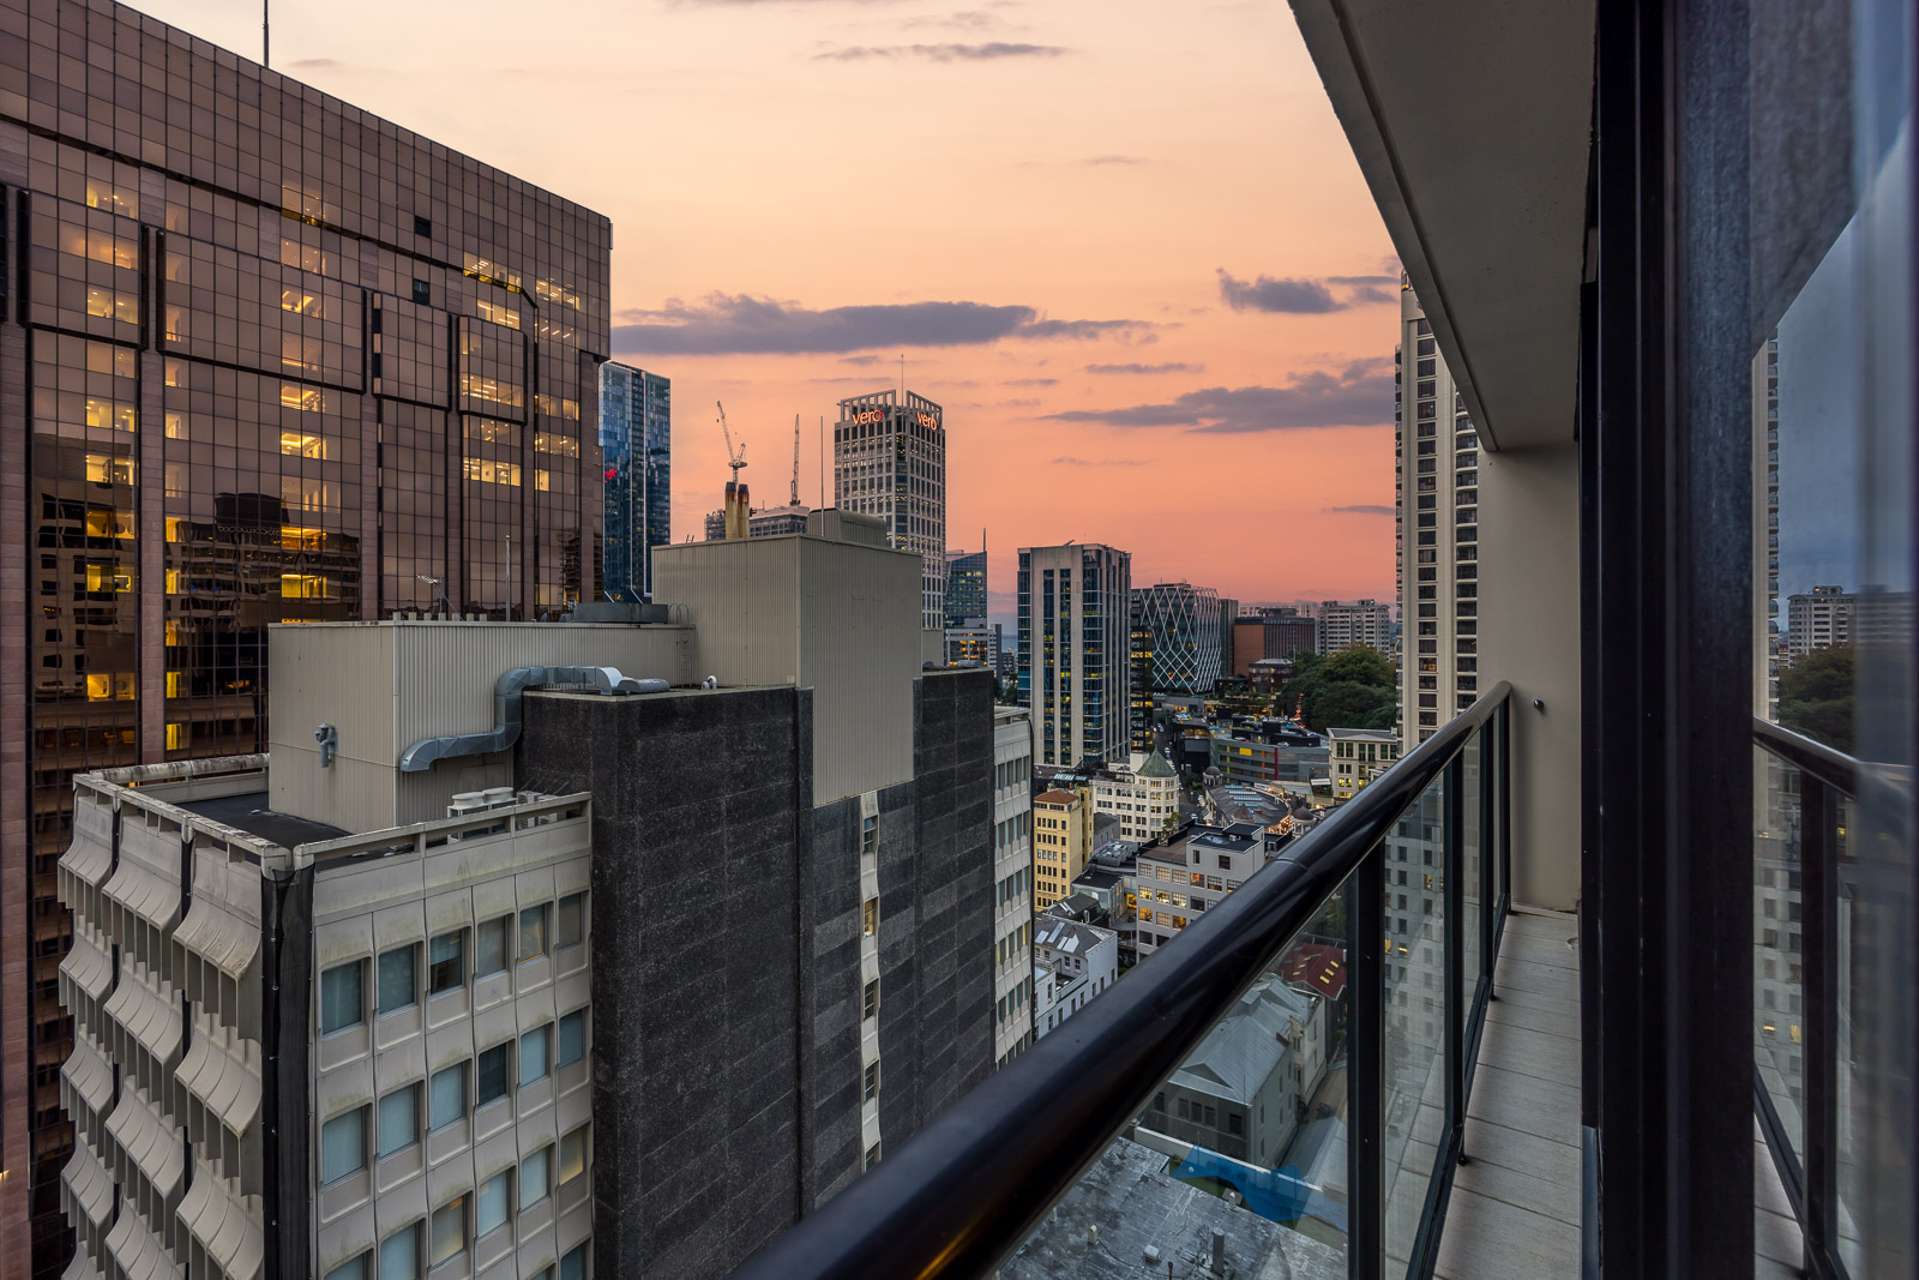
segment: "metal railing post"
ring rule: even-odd
[[[1350,1280],[1382,1280],[1384,1272],[1384,933],[1385,859],[1383,841],[1367,854],[1348,883],[1350,952],[1353,957],[1351,1028],[1348,1045],[1350,1130],[1349,1161],[1348,1263]]]
[[[1447,764],[1443,787],[1443,918],[1445,1066],[1447,1122],[1462,1164],[1467,1162],[1463,1141],[1466,1074],[1464,1051],[1465,1008],[1463,903],[1464,833],[1464,752]]]
[[[1837,1261],[1837,1063],[1839,1012],[1837,938],[1838,925],[1837,824],[1839,806],[1834,791],[1822,781],[1802,771],[1800,837],[1803,1008],[1804,1126],[1806,1208],[1804,1238],[1807,1273],[1817,1276],[1841,1274]]]

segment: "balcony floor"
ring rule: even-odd
[[[1576,1277],[1580,1270],[1581,1222],[1580,1044],[1577,925],[1573,915],[1519,908],[1507,919],[1496,975],[1497,1000],[1488,1005],[1473,1093],[1468,1103],[1465,1148],[1471,1162],[1457,1169],[1435,1273],[1446,1280],[1505,1280],[1509,1277]],[[1801,1239],[1771,1158],[1755,1126],[1755,1280],[1783,1280],[1801,1275]]]

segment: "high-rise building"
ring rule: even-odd
[[[651,599],[651,548],[671,542],[670,497],[671,386],[667,378],[610,360],[601,366],[599,440],[604,466],[604,591],[619,603],[639,603]]]
[[[971,625],[985,620],[988,615],[988,574],[986,550],[983,542],[977,551],[951,550],[946,551],[947,577],[945,607],[946,626],[950,628]]]
[[[802,504],[786,504],[781,506],[753,509],[749,512],[748,523],[749,537],[758,538],[806,532],[811,509]],[[705,515],[703,525],[705,541],[717,541],[725,539],[725,510],[712,510]]]
[[[834,431],[834,494],[840,509],[883,519],[893,547],[922,555],[924,561],[923,628],[938,631],[945,627],[947,564],[946,533],[946,443],[941,406],[911,391],[888,389],[839,401],[840,416]]]
[[[1252,675],[1253,664],[1268,659],[1295,659],[1298,655],[1317,652],[1318,628],[1315,618],[1300,613],[1294,606],[1261,608],[1255,616],[1237,616],[1233,626],[1234,639],[1232,673],[1243,677]]]
[[[601,501],[597,367],[609,353],[609,223],[600,215],[331,96],[122,6],[47,0],[0,51],[0,165],[5,225],[20,234],[0,313],[0,471],[15,487],[0,549],[12,605],[0,619],[0,653],[18,678],[0,696],[0,899],[10,902],[12,958],[0,971],[0,1275],[59,1272],[70,1249],[57,1187],[74,1135],[53,1084],[74,1037],[58,1006],[56,975],[73,933],[55,898],[55,863],[72,841],[72,776],[78,771],[260,751],[266,742],[268,624],[375,619],[415,610],[527,619],[599,595]]]
[[[1132,616],[1129,608],[1128,647],[1128,671],[1129,675],[1128,716],[1130,754],[1149,753],[1156,749],[1152,676],[1154,656],[1152,628],[1139,618]]]
[[[1034,1037],[1034,994],[1032,948],[1034,922],[1031,761],[1032,739],[1025,709],[1001,706],[994,711],[994,1004],[994,1050],[996,1063],[1002,1067],[1031,1043]]]
[[[1402,742],[1409,751],[1478,697],[1478,440],[1471,418],[1432,336],[1431,326],[1411,288],[1402,288],[1396,386],[1396,454],[1397,536],[1400,543],[1400,608],[1404,627],[1400,661]],[[1382,639],[1390,622],[1384,606],[1379,606]]]
[[[1210,693],[1224,670],[1225,638],[1222,629],[1228,606],[1236,607],[1236,602],[1222,601],[1212,587],[1196,587],[1186,582],[1171,582],[1131,590],[1132,619],[1152,630],[1152,690],[1192,694]]]
[[[1053,547],[1023,548],[1019,551],[1018,590],[1019,702],[1031,709],[1035,741],[1034,762],[1038,769],[1069,768],[1084,760],[1100,763],[1127,758],[1132,711],[1129,701],[1130,637],[1130,554],[1102,544],[1070,544]]]
[[[1094,815],[1091,787],[1082,785],[1049,789],[1032,798],[1033,902],[1035,911],[1043,911],[1071,893],[1071,882],[1085,870],[1091,855]]]
[[[726,1275],[772,1235],[824,1203],[994,1069],[995,795],[1026,789],[1023,775],[996,787],[992,685],[983,672],[920,670],[919,560],[870,543],[809,536],[659,548],[659,595],[679,606],[674,624],[407,623],[273,627],[272,751],[212,764],[179,761],[82,775],[73,845],[59,863],[60,895],[76,912],[76,943],[58,982],[77,1037],[60,1089],[81,1134],[59,1197],[83,1245],[78,1274],[212,1277]],[[645,1158],[662,1146],[721,1154],[743,1172],[691,1196],[680,1163]]]
[[[1368,598],[1354,601],[1324,601],[1315,606],[1319,652],[1329,654],[1362,644],[1385,653],[1391,644],[1392,622],[1390,605]]]

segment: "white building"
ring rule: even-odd
[[[1131,842],[1144,843],[1162,834],[1177,823],[1179,808],[1179,785],[1176,773],[1161,753],[1155,751],[1132,755],[1126,765],[1114,765],[1103,775],[1095,775],[1093,781],[1095,814],[1117,816],[1121,825],[1120,838]]]
[[[1329,766],[1335,800],[1347,800],[1386,770],[1400,755],[1400,735],[1389,729],[1365,729],[1328,727],[1326,734],[1329,750]]]
[[[1073,768],[1084,759],[1102,763],[1126,759],[1129,745],[1130,618],[1130,554],[1099,543],[1020,548],[1018,575],[1018,697],[1032,713],[1035,766],[1041,769]]]
[[[1035,1038],[1043,1037],[1113,984],[1118,977],[1118,934],[1112,930],[1045,913],[1036,919],[1033,940],[1035,987],[1034,1024]]]
[[[996,1063],[1002,1067],[1032,1042],[1034,1027],[1034,984],[1031,956],[1033,917],[1031,822],[1031,734],[1025,709],[1013,707],[995,709],[994,756],[994,882],[995,886],[994,965],[994,1043]]]
[[[1217,904],[1265,865],[1264,830],[1259,824],[1244,823],[1223,827],[1193,825],[1180,829],[1170,837],[1140,849],[1135,866],[1135,889],[1137,901],[1137,954],[1142,961],[1184,929],[1196,917]]]
[[[1314,608],[1319,652],[1329,654],[1360,644],[1385,652],[1389,646],[1392,632],[1390,605],[1368,598],[1352,601],[1322,601]]]
[[[921,554],[924,563],[922,628],[944,630],[948,565],[946,541],[946,443],[941,406],[910,391],[889,389],[839,401],[840,415],[834,431],[834,493],[840,509],[883,519],[893,548]]]

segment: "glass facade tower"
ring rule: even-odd
[[[56,993],[72,927],[55,894],[55,863],[72,841],[71,777],[78,770],[265,750],[266,630],[271,623],[380,618],[421,609],[526,619],[596,595],[599,473],[596,371],[608,348],[609,224],[604,217],[127,8],[58,0],[4,3],[15,37],[0,50],[0,195],[13,269],[0,278],[0,511],[0,657],[19,678],[0,691],[0,894],[23,927],[5,929],[0,987],[0,1237],[25,1244],[0,1260],[0,1277],[58,1274],[69,1254],[58,1180],[73,1141],[59,1082],[74,1034]]]
[[[605,551],[603,586],[609,598],[622,603],[638,603],[652,599],[651,547],[670,542],[670,381],[664,377],[610,360],[600,368],[600,444],[603,458]]]

